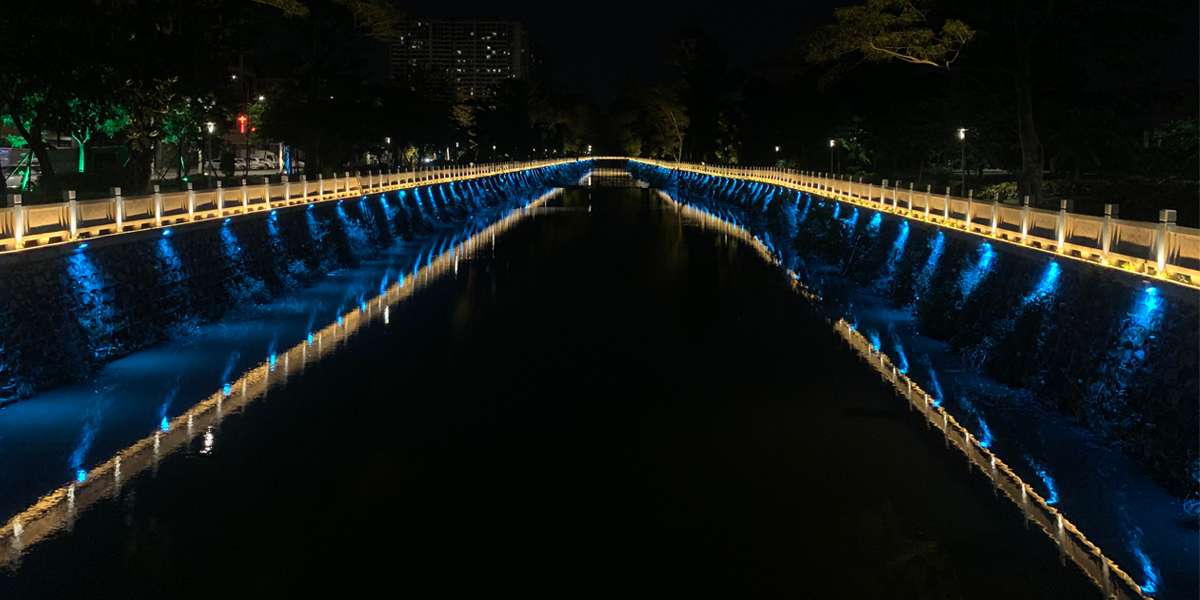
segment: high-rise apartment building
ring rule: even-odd
[[[400,38],[392,42],[390,50],[390,76],[397,85],[405,85],[439,99],[490,99],[503,84],[512,79],[528,79],[530,75],[530,44],[527,32],[520,23],[507,21],[474,21],[410,20],[403,24]]]

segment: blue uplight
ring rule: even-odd
[[[1141,547],[1141,530],[1135,528],[1132,536],[1131,547],[1130,549],[1137,559],[1142,569],[1145,582],[1140,586],[1142,591],[1147,594],[1157,593],[1160,581],[1160,577],[1156,569]]]
[[[77,482],[81,483],[85,481],[87,476],[87,472],[82,469],[77,469],[75,477]]]
[[[307,342],[310,346],[312,344],[314,340],[312,332],[307,335]]]
[[[171,230],[169,229],[165,229],[162,234],[165,237],[170,235],[171,234]]]
[[[929,374],[932,387],[935,395],[932,400],[933,407],[940,406],[941,403],[944,397],[944,393],[933,367],[929,365],[928,357],[925,358],[926,366]]]
[[[276,364],[276,354],[272,353],[269,357],[269,363],[273,368]]]
[[[166,417],[162,417],[160,424],[160,429],[165,432],[169,431],[170,425],[168,420]]]
[[[964,270],[960,276],[959,287],[961,295],[958,305],[961,309],[962,303],[970,296],[990,271],[991,266],[995,259],[995,253],[989,243],[982,243],[978,250],[978,258],[975,264]]]
[[[943,233],[939,231],[936,235],[930,242],[930,254],[926,264],[917,278],[914,292],[916,301],[928,291],[932,280],[937,270],[939,261],[944,249],[945,238]]]
[[[881,225],[882,217],[881,213],[875,213],[871,220],[869,222],[867,227],[868,231],[874,233],[879,231]]]
[[[223,385],[223,394],[227,396],[231,394],[231,388],[230,384],[227,383]]]
[[[859,215],[857,208],[853,208],[851,216],[846,221],[847,225],[850,230],[853,230],[856,225]]]
[[[1030,455],[1025,455],[1026,460],[1037,475],[1043,482],[1048,492],[1048,494],[1045,500],[1047,504],[1052,505],[1057,503],[1059,499],[1056,485],[1053,479],[1049,474],[1047,470],[1043,465],[1036,461]]]
[[[367,308],[367,304],[364,300],[360,303],[360,307],[361,311],[366,312]]]
[[[1061,268],[1057,262],[1051,261],[1048,265],[1039,284],[1035,290],[1022,299],[1022,305],[1027,306],[1034,303],[1040,303],[1049,299],[1057,290],[1057,283],[1061,272]]]
[[[904,350],[898,335],[896,334],[894,326],[889,321],[888,329],[893,347],[899,361],[898,368],[898,373],[905,374],[908,372],[909,366]]]
[[[230,223],[232,219],[231,218],[227,218],[223,221],[223,225],[226,225]]]
[[[878,351],[881,347],[879,334],[876,331],[872,330],[868,332],[868,334],[873,350]]]
[[[340,314],[337,319],[337,324],[340,326],[344,325],[343,324],[343,318]]]
[[[85,249],[89,246],[89,244],[85,242],[76,247],[76,251],[81,251]]]
[[[987,448],[991,446],[993,442],[993,436],[985,421],[980,416],[978,420],[981,432],[978,438],[979,443],[981,447]]]

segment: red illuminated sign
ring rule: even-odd
[[[239,115],[237,119],[239,124],[239,132],[245,135],[248,121],[248,117],[245,115]]]

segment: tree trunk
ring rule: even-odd
[[[32,122],[30,128],[26,128],[17,114],[10,113],[14,124],[18,131],[26,141],[31,150],[40,163],[39,187],[49,192],[52,197],[55,192],[54,186],[55,176],[47,146],[40,136],[42,130],[37,121]]]
[[[1030,196],[1033,203],[1037,205],[1043,198],[1043,151],[1034,123],[1032,77],[1030,65],[1030,54],[1032,50],[1032,39],[1024,37],[1019,30],[1016,54],[1016,68],[1013,75],[1016,91],[1016,105],[1018,132],[1022,156],[1022,167],[1018,175],[1018,197]]]
[[[71,134],[73,138],[77,143],[79,147],[78,158],[78,172],[82,174],[85,172],[86,163],[85,158],[85,145],[90,139],[90,132],[85,134],[82,138],[73,131]]]

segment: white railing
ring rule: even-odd
[[[894,388],[897,395],[905,399],[910,409],[920,413],[928,428],[939,428],[943,434],[946,447],[960,451],[966,458],[969,471],[976,468],[993,483],[994,493],[998,496],[1002,493],[1021,509],[1027,529],[1032,522],[1057,544],[1062,565],[1071,560],[1103,592],[1103,598],[1121,600],[1148,600],[1147,596],[1133,579],[1108,557],[1059,511],[1049,504],[992,452],[975,438],[913,381],[900,371],[887,355],[874,348],[873,343],[843,319],[833,326],[841,337]],[[806,292],[797,281],[798,292]]]
[[[389,322],[390,309],[440,277],[457,270],[457,257],[481,251],[491,239],[516,225],[560,192],[553,190],[528,205],[512,211],[505,217],[420,266],[408,284],[394,283],[382,294],[341,315],[337,319],[290,348],[269,356],[261,363],[177,417],[90,470],[81,479],[70,482],[46,494],[26,509],[0,524],[0,568],[14,569],[31,547],[63,531],[70,531],[84,510],[102,501],[120,497],[123,487],[143,472],[156,473],[162,460],[177,450],[189,447],[202,438],[206,451],[210,448],[215,430],[228,415],[237,413],[270,390],[338,351],[363,327],[377,321]]]
[[[1110,559],[1073,524],[1035,491],[985,445],[978,440],[916,383],[897,367],[886,354],[876,349],[873,343],[842,318],[832,326],[857,354],[880,374],[883,380],[892,386],[897,396],[904,398],[910,409],[919,413],[929,429],[938,428],[943,435],[946,447],[960,452],[966,457],[969,470],[977,469],[993,483],[994,493],[998,496],[1002,493],[1021,509],[1027,529],[1032,521],[1058,546],[1061,563],[1065,566],[1068,559],[1078,566],[1108,600],[1150,600],[1141,588],[1129,575]],[[666,193],[659,192],[664,198],[680,207],[686,215],[726,235],[731,235],[753,248],[768,262],[781,266],[779,261],[762,241],[742,226],[730,223],[711,213],[678,203]],[[820,300],[789,269],[788,274],[796,292],[815,304]]]
[[[628,159],[665,168],[764,182],[787,187],[967,232],[997,240],[1152,276],[1193,287],[1200,286],[1200,230],[1176,225],[1176,210],[1160,210],[1160,223],[1152,223],[1117,219],[1117,205],[1106,205],[1105,217],[1072,214],[1070,203],[1063,200],[1058,211],[1030,207],[1028,197],[1021,206],[1002,203],[997,199],[989,200],[943,194],[935,194],[929,185],[925,190],[915,190],[912,185],[878,185],[815,173],[775,168],[732,167],[675,163],[644,159]]]
[[[457,181],[541,168],[575,161],[575,159],[503,163],[406,171],[376,171],[308,180],[303,174],[293,181],[285,174],[278,182],[249,186],[244,178],[240,186],[223,188],[219,182],[213,190],[194,190],[189,182],[187,191],[160,193],[157,185],[152,195],[134,197],[122,196],[119,188],[110,188],[111,197],[93,200],[76,200],[74,192],[64,192],[64,202],[27,206],[22,204],[20,195],[11,195],[7,206],[0,208],[0,252],[10,252],[29,248],[211,219],[218,219],[288,206],[320,202],[453,181]]]

